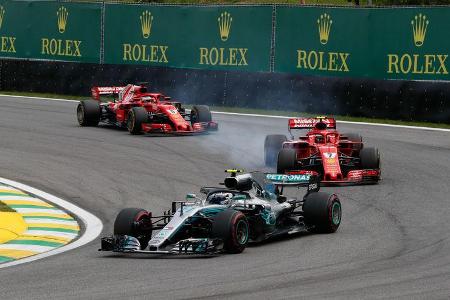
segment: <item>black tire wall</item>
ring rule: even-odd
[[[297,111],[313,113],[346,115],[360,117],[384,118],[411,121],[424,121],[450,123],[450,82],[405,81],[399,80],[376,80],[365,78],[347,78],[308,76],[295,74],[235,72],[122,65],[83,64],[79,63],[14,60],[0,60],[0,90],[7,91],[34,92],[90,96],[90,88],[95,85],[120,85],[128,83],[149,82],[150,90],[160,91],[184,103],[203,104],[214,106],[228,106]]]

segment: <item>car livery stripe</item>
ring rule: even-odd
[[[50,203],[43,200],[35,196],[24,192],[16,188],[0,183],[0,201],[11,209],[11,211],[0,212],[0,264],[5,263],[35,255],[55,249],[64,246],[78,238],[80,231],[80,226],[77,221],[69,214]]]

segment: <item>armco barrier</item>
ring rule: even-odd
[[[380,80],[317,76],[294,74],[250,72],[234,72],[125,65],[98,64],[5,60],[0,63],[0,89],[9,90],[56,93],[89,96],[91,85],[113,85],[148,81],[151,90],[161,91],[184,103],[188,103],[255,108],[301,111],[305,112],[399,119],[450,123],[450,83],[442,82],[390,80]]]

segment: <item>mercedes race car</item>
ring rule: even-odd
[[[119,212],[114,223],[113,235],[101,239],[101,251],[110,251],[122,253],[163,254],[199,254],[203,255],[223,253],[241,253],[248,243],[255,243],[277,236],[302,232],[321,233],[334,233],[341,223],[341,204],[338,195],[319,192],[320,186],[317,177],[308,174],[300,175],[269,174],[258,172],[239,174],[239,170],[231,170],[231,176],[225,178],[223,187],[204,187],[200,189],[202,197],[192,194],[188,194],[185,201],[173,201],[171,209],[157,216],[146,210],[137,208],[126,208]],[[307,186],[307,192],[303,197],[293,198],[284,195],[283,190],[287,187]]]
[[[218,124],[212,121],[210,112],[208,106],[202,105],[193,106],[190,113],[186,113],[180,102],[172,101],[171,98],[159,93],[149,93],[144,84],[136,85],[129,84],[124,87],[93,87],[91,91],[93,100],[82,100],[77,107],[77,115],[78,123],[82,126],[97,126],[100,122],[120,127],[127,128],[131,134],[154,133],[190,134],[203,133],[218,129]],[[102,102],[100,96],[112,96],[114,100],[106,102]]]
[[[265,162],[267,166],[277,166],[277,173],[290,174],[309,174],[319,176],[322,183],[331,184],[370,183],[377,183],[380,179],[381,174],[380,163],[380,155],[377,148],[365,147],[361,135],[353,133],[339,133],[336,129],[336,122],[334,118],[325,117],[289,119],[289,132],[292,138],[288,140],[285,135],[270,135],[266,136],[264,147]],[[295,129],[310,129],[305,135],[301,135],[296,139],[291,131]]]

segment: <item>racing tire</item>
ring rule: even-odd
[[[319,233],[334,233],[338,228],[341,222],[342,214],[342,210],[339,198],[334,194],[330,194],[322,192],[313,192],[308,195],[305,200],[302,208],[303,210],[304,222],[310,232]]]
[[[194,123],[205,122],[211,122],[212,118],[211,113],[208,106],[204,105],[197,105],[192,107],[190,115],[190,119],[192,126]]]
[[[224,251],[227,253],[234,254],[241,253],[245,249],[248,242],[249,236],[249,224],[247,219],[245,215],[241,212],[230,209],[227,209],[214,216],[212,225],[212,229],[211,234],[212,238],[218,238],[223,240],[224,246]]]
[[[367,147],[360,150],[360,160],[361,168],[366,169],[379,169],[380,167],[380,155],[378,149],[373,147]]]
[[[91,126],[97,126],[100,120],[101,111],[100,104],[98,101],[92,100],[81,100],[77,107],[77,118],[79,125],[84,127]]]
[[[141,250],[147,247],[152,235],[150,213],[144,209],[136,208],[125,208],[120,211],[115,220],[114,225],[114,235],[126,235],[131,236],[136,238],[140,241]],[[135,223],[143,220],[147,219],[151,227],[144,230],[135,227]]]
[[[353,142],[362,143],[362,138],[360,134],[356,133],[345,133],[343,134],[342,135],[342,136],[346,136],[347,137],[349,141]]]
[[[132,107],[128,113],[127,126],[128,132],[134,135],[141,134],[142,134],[142,124],[148,121],[148,114],[145,108],[143,107]]]
[[[283,174],[288,171],[295,169],[296,165],[296,159],[297,161],[296,153],[295,149],[281,149],[279,153],[278,152],[277,167],[277,173],[279,174]]]
[[[362,138],[360,134],[356,133],[344,133],[346,134],[342,134],[342,135],[347,137],[349,141],[355,143],[354,145],[353,143],[353,149],[356,150],[361,150],[363,147]]]
[[[265,165],[271,167],[275,166],[277,162],[277,157],[278,153],[282,148],[283,143],[288,140],[287,139],[285,135],[274,134],[276,135],[267,135],[265,139],[264,146],[264,153]]]

